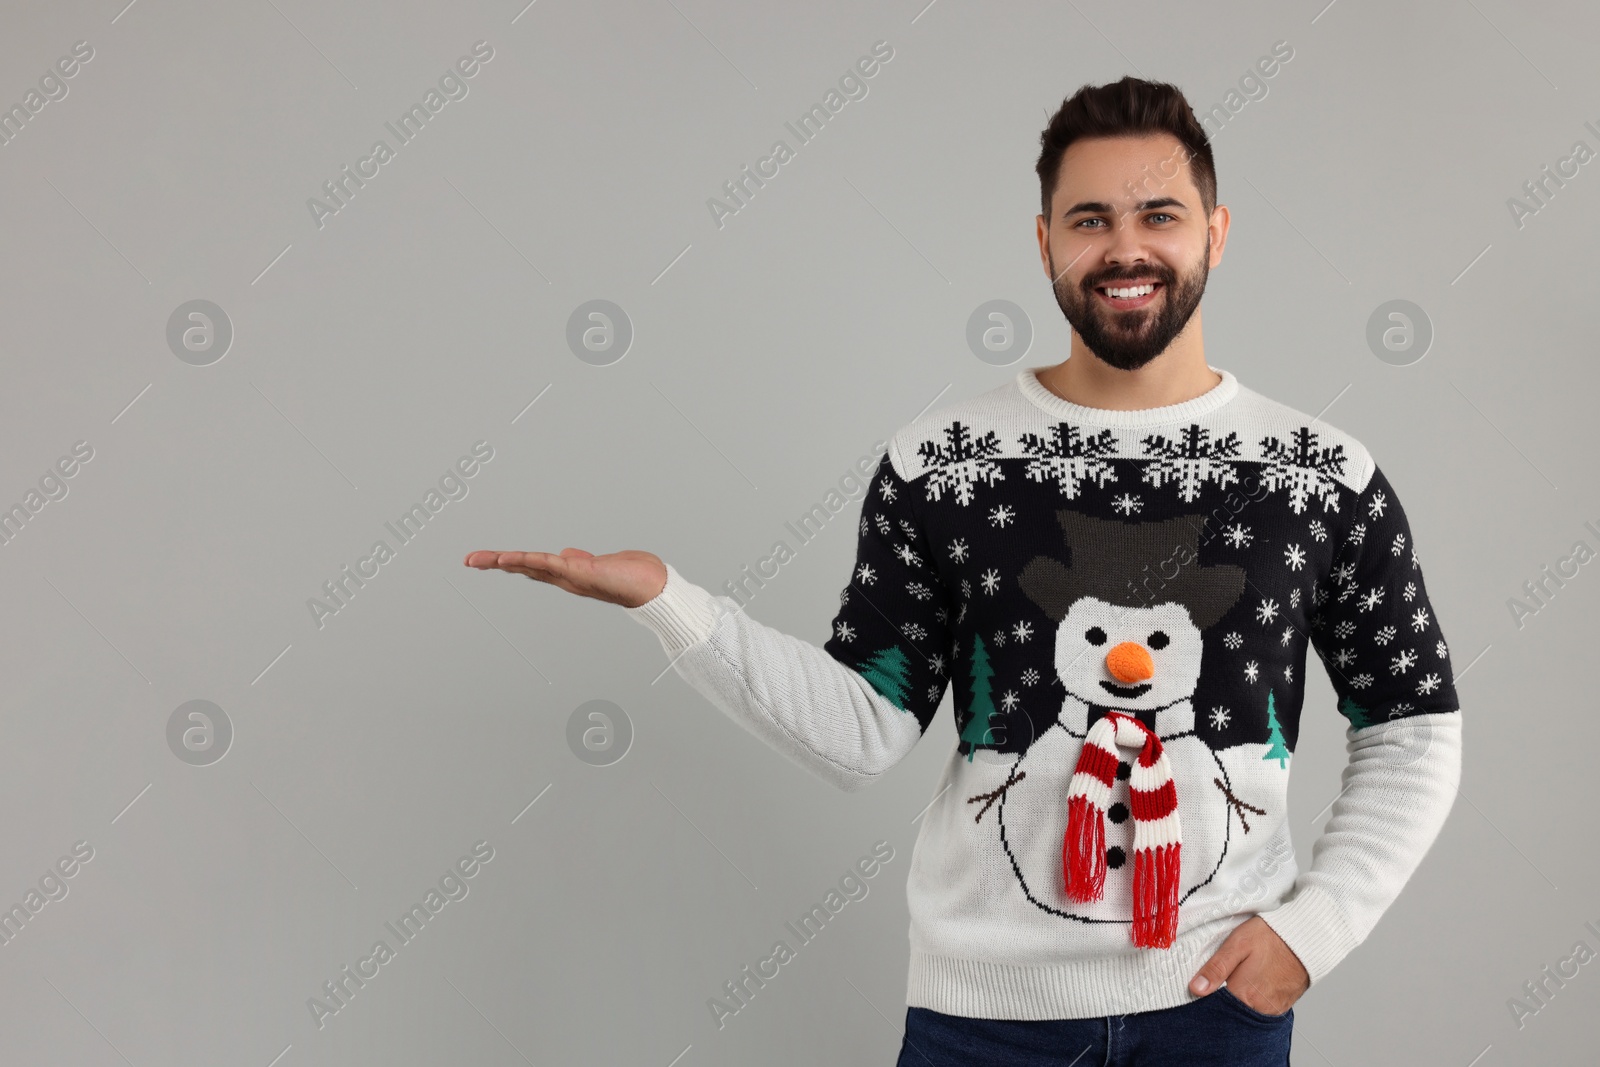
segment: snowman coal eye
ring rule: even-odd
[[[1101,628],[1095,625],[1085,632],[1085,637],[1092,645],[1101,645],[1105,643],[1107,639],[1107,633]]]
[[[1156,631],[1148,636],[1147,643],[1151,648],[1159,650],[1167,646],[1170,642],[1170,638],[1163,631]]]

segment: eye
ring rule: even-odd
[[[1156,631],[1149,635],[1147,642],[1148,646],[1158,650],[1167,646],[1170,642],[1170,638],[1163,631]]]
[[[1101,645],[1105,643],[1107,639],[1107,635],[1105,631],[1097,625],[1087,630],[1084,637],[1093,645]]]

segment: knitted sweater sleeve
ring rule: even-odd
[[[1357,502],[1326,587],[1326,602],[1312,620],[1311,642],[1323,661],[1345,718],[1348,761],[1330,817],[1313,848],[1311,867],[1300,874],[1289,900],[1261,916],[1296,953],[1315,984],[1366,938],[1429,850],[1452,806],[1461,772],[1462,722],[1446,646],[1426,592],[1406,516],[1382,471],[1376,469]]]
[[[855,565],[829,640],[822,647],[754,621],[733,597],[717,596],[682,577],[669,563],[667,584],[654,599],[627,612],[657,635],[678,674],[725,714],[806,770],[844,790],[855,790],[878,778],[911,750],[929,725],[944,691],[943,657],[936,660],[928,652],[949,646],[949,601],[933,570],[924,533],[911,506],[911,489],[885,455],[864,495]]]

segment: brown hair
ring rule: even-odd
[[[1085,85],[1063,103],[1041,134],[1041,151],[1036,167],[1041,183],[1042,214],[1050,221],[1052,197],[1058,182],[1060,162],[1067,147],[1081,138],[1169,134],[1179,141],[1208,217],[1216,204],[1216,172],[1209,139],[1182,92],[1174,85],[1126,76],[1118,81],[1099,86]]]

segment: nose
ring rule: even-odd
[[[1145,681],[1153,676],[1153,661],[1147,649],[1137,642],[1123,642],[1110,649],[1106,656],[1107,669],[1116,680],[1123,684],[1132,684]]]

